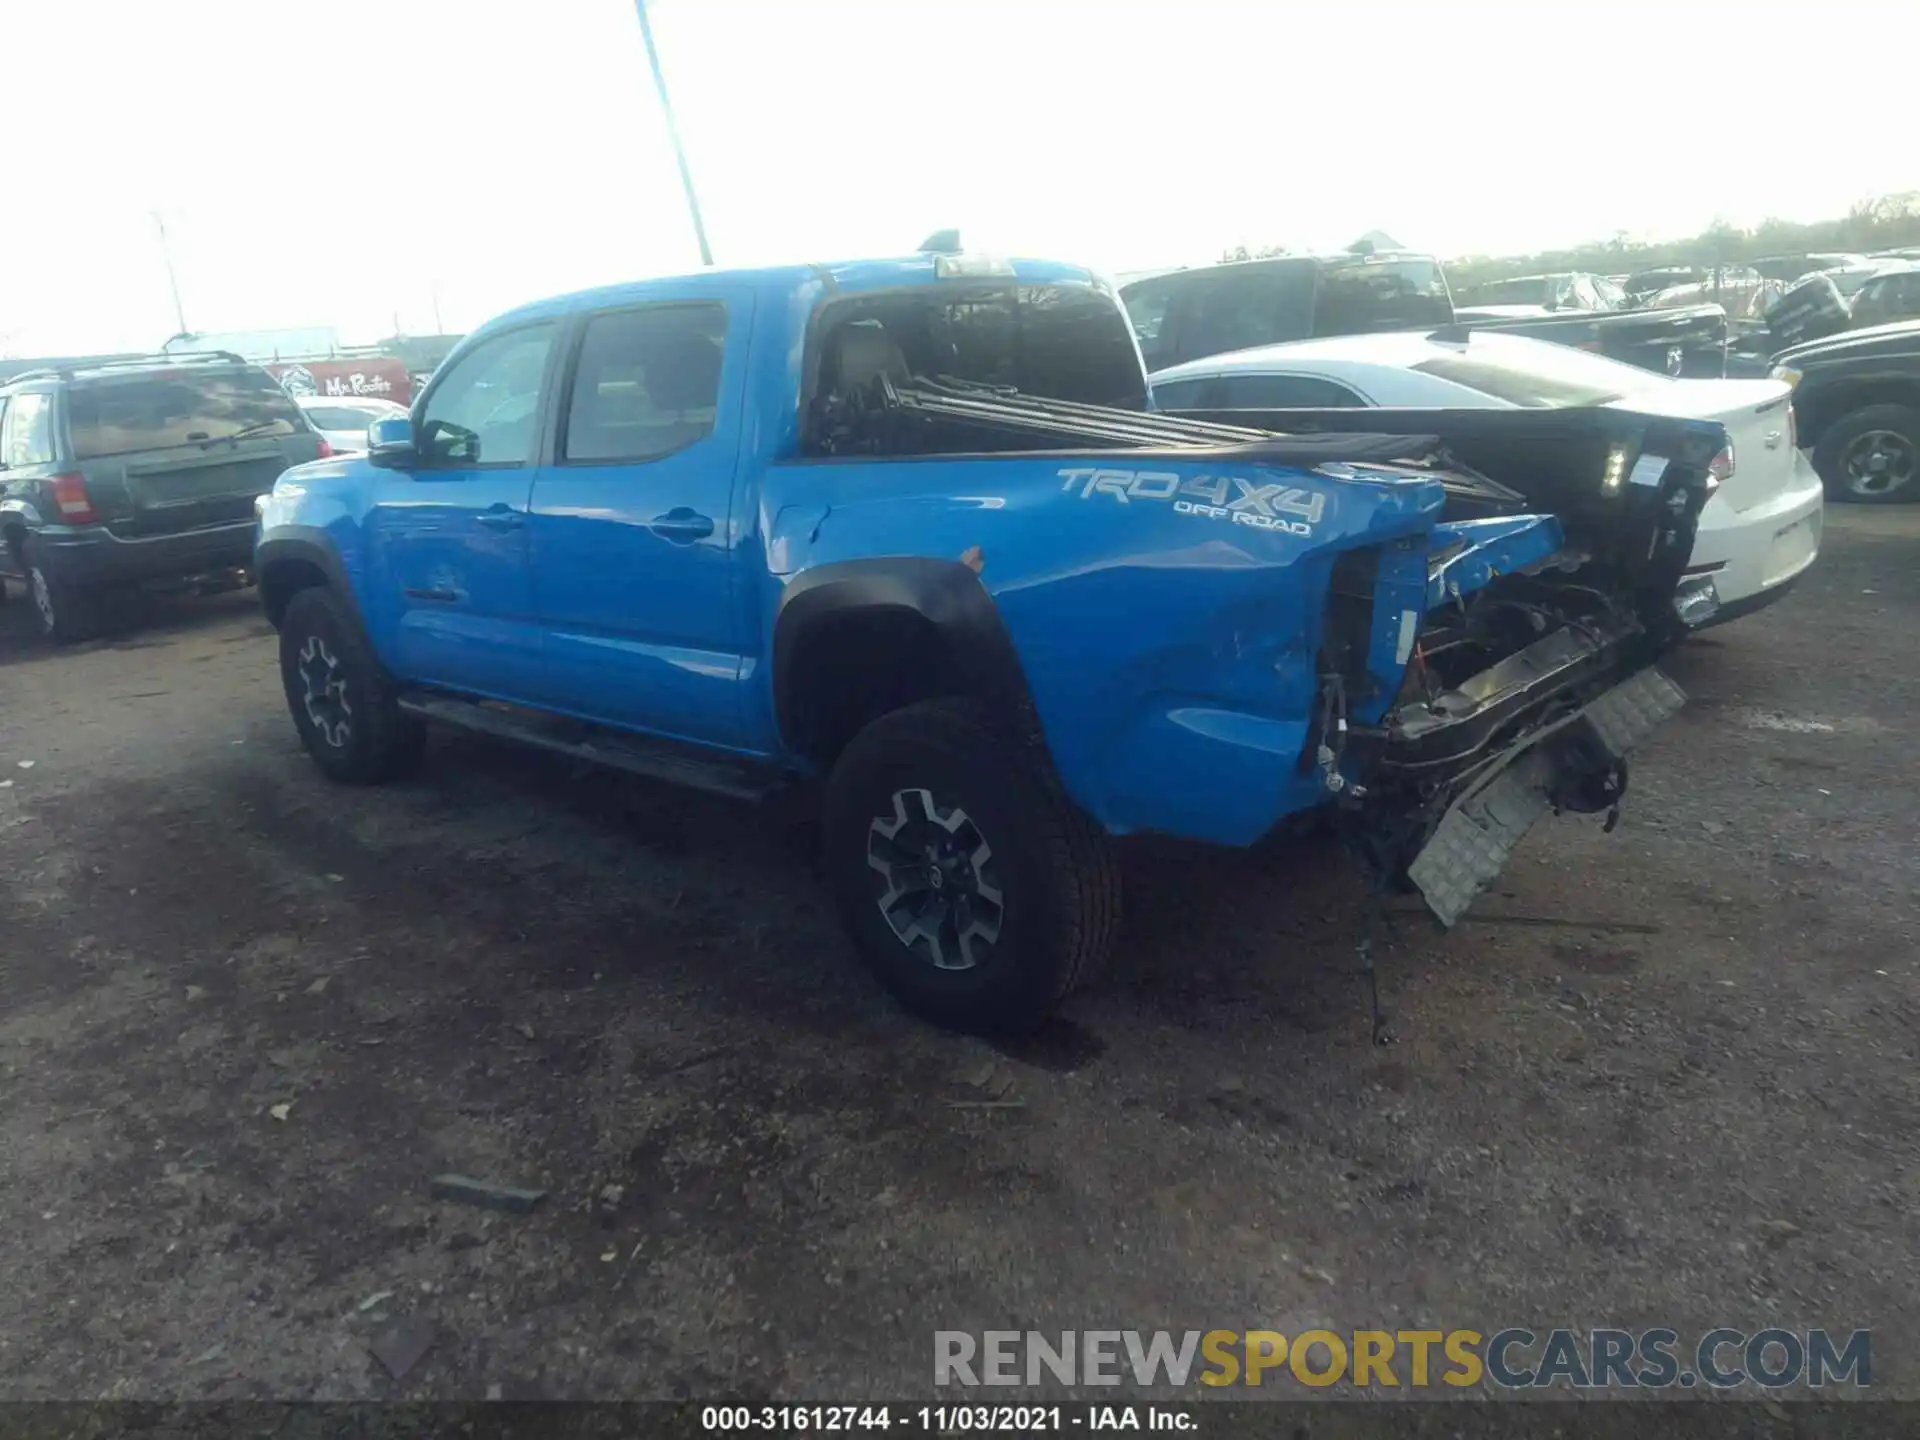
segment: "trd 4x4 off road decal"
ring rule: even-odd
[[[1224,475],[1205,475],[1184,479],[1176,473],[1087,467],[1059,470],[1065,492],[1078,489],[1083,500],[1103,493],[1124,504],[1135,502],[1171,502],[1175,513],[1196,515],[1307,537],[1324,513],[1325,497],[1320,492]]]

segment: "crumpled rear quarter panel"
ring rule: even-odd
[[[1129,453],[806,463],[771,471],[762,504],[769,553],[789,575],[815,566],[888,555],[960,558],[978,547],[981,576],[1017,651],[1055,765],[1073,798],[1113,833],[1147,830],[1234,845],[1250,844],[1280,820],[1325,798],[1320,775],[1297,767],[1316,700],[1316,655],[1331,569],[1340,551],[1411,537],[1423,544],[1443,505],[1443,488],[1425,475],[1353,479],[1182,454]],[[780,596],[777,577],[762,609],[770,628]]]

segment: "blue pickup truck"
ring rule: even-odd
[[[1296,414],[1153,414],[1134,330],[1110,285],[1071,265],[926,252],[896,260],[687,275],[548,299],[497,318],[463,341],[404,418],[375,422],[364,455],[297,466],[260,503],[255,565],[294,723],[317,765],[336,781],[369,783],[401,775],[421,758],[428,721],[462,725],[659,778],[745,796],[817,783],[825,869],[856,949],[898,997],[933,1022],[977,1031],[1030,1028],[1100,967],[1121,916],[1114,838],[1141,831],[1242,848],[1306,818],[1328,821],[1380,883],[1417,889],[1444,924],[1456,919],[1542,813],[1617,808],[1629,747],[1682,702],[1654,662],[1681,632],[1672,600],[1724,436],[1716,425],[1603,410],[1319,413],[1310,433],[1286,433]]]

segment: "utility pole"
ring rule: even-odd
[[[171,295],[176,314],[177,334],[187,334],[188,330],[165,225],[160,210],[156,209],[151,212],[159,238],[162,254],[168,277]]]
[[[687,159],[681,143],[654,41],[647,12],[647,0],[635,0],[635,7],[671,143],[673,147],[703,265],[711,267],[713,263]]]

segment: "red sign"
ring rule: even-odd
[[[411,381],[403,362],[393,357],[378,356],[362,358],[272,362],[264,366],[291,395],[298,397],[325,396],[377,398],[405,406],[411,402]]]

